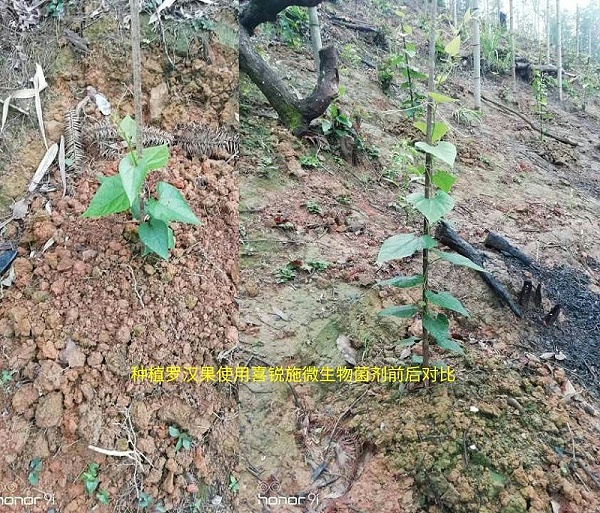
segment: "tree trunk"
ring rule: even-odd
[[[561,103],[563,99],[562,82],[562,33],[560,5],[560,0],[556,0],[557,24],[557,67],[558,89],[558,98]]]
[[[337,96],[339,79],[337,69],[337,54],[334,46],[327,46],[319,52],[321,67],[317,84],[311,95],[305,98],[299,99],[294,95],[281,79],[278,73],[271,68],[254,49],[250,42],[248,33],[242,28],[240,32],[240,52],[239,56],[240,70],[248,75],[251,80],[257,85],[279,116],[282,123],[295,133],[301,133],[307,129],[310,122],[324,113],[331,102]]]
[[[510,22],[510,37],[511,51],[511,55],[512,65],[511,63],[512,71],[512,90],[515,95],[517,91],[516,82],[516,67],[515,56],[514,33],[514,11],[513,0],[509,0]]]
[[[261,24],[267,22],[272,22],[276,21],[277,14],[288,7],[292,6],[311,7],[315,7],[320,4],[324,0],[251,0],[244,8],[240,15],[240,23],[247,31],[251,36],[256,27]]]
[[[546,0],[546,14],[545,18],[546,24],[546,64],[549,65],[550,63],[550,0]]]
[[[575,38],[576,50],[576,58],[579,59],[580,47],[580,20],[579,9],[579,5],[577,5],[576,10],[576,28],[575,32],[576,32]]]
[[[320,27],[317,9],[316,7],[308,7],[309,16],[310,32],[313,50],[315,61],[316,72],[318,77],[320,71],[320,60],[319,53],[322,48],[322,43],[321,38]]]
[[[282,80],[279,73],[270,67],[252,46],[250,37],[254,29],[263,22],[274,20],[281,10],[292,5],[307,7],[315,7],[323,0],[252,0],[245,5],[240,17],[239,67],[259,88],[279,116],[282,123],[298,136],[308,130],[310,122],[323,114],[331,102],[338,94],[339,77],[337,67],[337,52],[332,45],[322,48],[318,54],[320,63],[317,84],[310,95],[299,99]]]
[[[479,0],[473,0],[473,65],[474,97],[474,110],[481,110],[481,71],[480,67],[481,61],[480,27],[479,18],[480,14],[479,7]]]

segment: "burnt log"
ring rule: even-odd
[[[468,258],[479,266],[483,266],[484,257],[466,241],[459,236],[446,222],[442,221],[438,225],[435,235],[435,238],[440,242],[461,255]],[[522,318],[522,313],[520,307],[513,299],[504,287],[491,273],[478,271],[482,279],[488,286],[504,306],[505,303],[517,317]]]
[[[508,255],[520,261],[525,265],[531,268],[535,269],[539,268],[538,264],[530,257],[512,245],[504,238],[492,232],[488,232],[484,244],[485,246],[496,250],[506,255]]]

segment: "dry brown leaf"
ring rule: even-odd
[[[3,130],[7,120],[9,107],[10,105],[10,101],[12,97],[10,94],[9,96],[5,98],[3,106],[2,117],[2,121],[0,131],[1,133]]]
[[[66,171],[65,148],[65,140],[64,135],[61,135],[60,140],[58,155],[58,162],[60,175],[63,188],[63,198],[66,194],[67,187],[66,180]]]
[[[41,180],[48,170],[56,157],[58,152],[58,144],[54,143],[47,151],[39,165],[32,179],[28,188],[28,192],[33,192],[38,185]]]
[[[284,321],[289,321],[289,316],[282,311],[282,310],[275,308],[273,308],[272,312]]]
[[[42,86],[46,84],[45,78],[41,66],[38,64],[36,64],[36,72],[33,78],[33,82],[35,93],[35,104],[37,117],[40,130],[45,147],[48,149],[48,145],[46,137],[41,102],[40,93],[43,88]]]
[[[20,220],[20,219],[24,219],[28,211],[28,205],[24,198],[14,204],[12,212],[12,218]]]
[[[561,387],[561,390],[563,394],[563,399],[566,401],[578,395],[579,393],[575,388],[571,382],[571,381],[567,379],[563,384]]]
[[[345,360],[347,362],[353,365],[357,365],[357,353],[355,349],[351,345],[349,337],[343,334],[340,334],[337,339],[336,344],[341,353]]]
[[[560,505],[557,501],[553,500],[551,500],[551,503],[552,513],[561,513],[561,509]]]

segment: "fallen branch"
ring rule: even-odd
[[[580,143],[571,140],[551,133],[539,128],[530,120],[524,115],[502,104],[483,95],[482,94],[482,99],[487,102],[490,103],[500,109],[506,111],[519,117],[535,130],[542,133],[544,135],[571,146],[576,147],[580,145]]]
[[[483,266],[483,256],[468,243],[457,234],[445,221],[439,223],[435,236],[438,241],[460,254],[468,258],[479,266]],[[501,283],[488,272],[479,272],[480,276],[492,291],[500,300],[502,305],[506,304],[517,317],[523,317],[519,307],[509,294]]]

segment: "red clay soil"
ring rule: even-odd
[[[160,179],[178,187],[201,222],[201,226],[174,225],[176,244],[168,262],[150,256],[142,258],[135,227],[126,214],[95,220],[81,218],[99,184],[94,175],[117,173],[117,161],[95,161],[77,177],[69,177],[68,195],[62,199],[62,190],[32,197],[28,218],[19,225],[14,221],[4,236],[11,239],[20,236],[15,264],[16,282],[3,292],[0,303],[1,369],[14,372],[0,389],[2,412],[0,419],[0,483],[6,486],[2,496],[42,497],[28,511],[84,512],[98,506],[97,491],[109,492],[109,511],[136,511],[139,498],[173,511],[187,511],[208,503],[219,506],[219,511],[233,511],[234,494],[228,488],[238,444],[237,402],[235,390],[227,383],[185,383],[186,367],[228,365],[228,350],[237,343],[237,308],[235,298],[238,281],[238,186],[234,162],[189,158],[174,146],[167,167],[150,175],[147,191],[152,192]],[[232,95],[238,79],[235,52],[217,45],[211,50],[213,63],[177,61],[183,66],[168,83],[170,92],[163,109],[164,129],[172,129],[176,123],[231,121],[237,100]],[[49,78],[50,90],[57,95],[49,108],[52,128],[60,134],[62,113],[82,99],[72,95],[90,83],[116,103],[130,81],[107,55],[95,51],[85,59],[77,58],[67,69]],[[169,383],[135,382],[130,378],[133,366],[180,366],[181,376]],[[144,57],[144,96],[162,80],[163,57]],[[86,495],[81,475],[93,461],[99,464],[99,486],[92,495]],[[141,465],[126,457],[108,456],[89,449],[89,445],[112,451],[137,451]],[[176,450],[177,439],[168,433],[171,426],[190,436],[192,446]],[[30,461],[40,457],[39,485],[29,485]],[[60,184],[59,175],[52,170],[51,183]],[[131,98],[121,109],[131,112]],[[10,511],[26,511],[17,505]],[[50,238],[55,242],[43,251]]]

